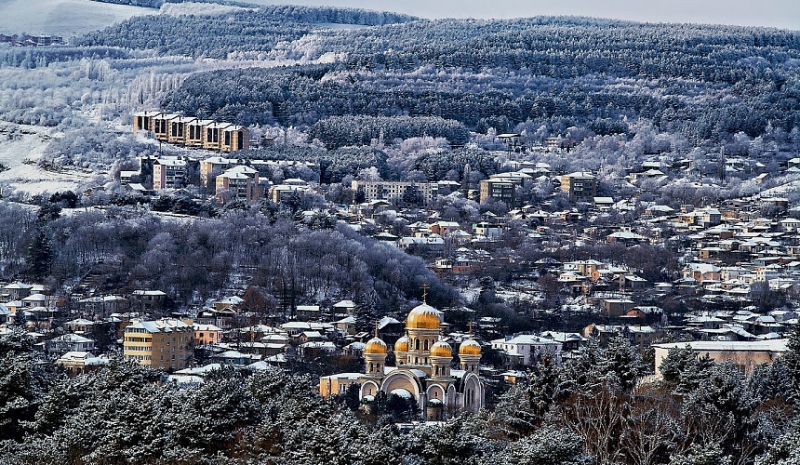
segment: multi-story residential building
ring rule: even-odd
[[[353,180],[351,186],[352,191],[363,193],[365,202],[376,200],[384,200],[397,205],[405,205],[417,203],[428,204],[439,192],[439,183],[429,182],[385,181],[367,181]]]
[[[185,144],[188,131],[188,125],[197,119],[193,117],[177,117],[170,121],[168,129],[168,142],[174,144]]]
[[[150,132],[154,130],[154,125],[153,121],[155,117],[159,117],[163,114],[161,112],[153,111],[145,111],[143,112],[139,112],[134,114],[133,123],[133,133],[136,134],[140,131],[146,132]]]
[[[228,152],[248,149],[250,145],[250,133],[246,128],[225,122],[218,122],[211,120],[202,120],[190,116],[186,117],[175,114],[170,114],[153,111],[145,111],[134,114],[133,121],[133,134],[143,131],[150,133],[158,140],[165,142]]]
[[[195,120],[187,124],[187,132],[184,144],[191,147],[203,147],[205,128],[214,123],[214,120],[205,120],[195,119]]]
[[[201,184],[203,187],[210,188],[216,185],[215,177],[221,174],[231,166],[235,164],[237,160],[216,156],[214,156],[200,161],[200,174]]]
[[[258,200],[261,196],[261,190],[259,187],[259,174],[257,170],[247,166],[240,165],[229,169],[216,177],[216,193],[217,199],[221,201],[240,200],[244,200],[248,202]]]
[[[231,125],[223,129],[222,135],[222,139],[220,143],[220,150],[224,152],[230,152],[249,149],[249,131],[241,126]]]
[[[124,356],[126,360],[131,360],[143,365],[162,370],[179,370],[187,367],[191,364],[194,329],[192,325],[187,324],[179,320],[166,318],[154,321],[136,321],[124,329]]]
[[[597,180],[595,176],[590,173],[584,172],[575,172],[561,177],[561,187],[562,191],[568,194],[572,198],[591,199],[597,195]]]
[[[494,199],[503,202],[510,208],[516,205],[516,190],[518,185],[514,180],[505,178],[494,178],[480,181],[480,202],[485,203],[490,199]]]
[[[181,188],[186,185],[187,163],[184,159],[163,157],[155,160],[153,167],[153,188],[156,190]]]
[[[174,120],[180,118],[180,115],[174,114],[159,113],[152,117],[150,130],[158,141],[168,141],[169,139],[170,123]]]
[[[285,184],[275,185],[270,188],[268,193],[271,200],[276,203],[279,203],[294,196],[296,196],[301,199],[305,197],[306,192],[310,190],[309,186],[304,182],[301,184],[293,181],[291,185],[287,179]]]

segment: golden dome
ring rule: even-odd
[[[481,348],[480,344],[476,341],[472,339],[467,339],[460,344],[459,349],[459,355],[474,355],[481,356]]]
[[[430,352],[430,356],[437,357],[452,357],[453,353],[452,354],[452,349],[449,344],[444,341],[439,341],[431,346]]]
[[[369,340],[366,344],[364,348],[364,354],[387,354],[388,350],[386,343],[377,337]]]
[[[422,304],[414,308],[409,314],[406,321],[406,327],[409,329],[439,329],[441,325],[441,319],[438,311],[434,308],[426,304]]]
[[[399,352],[408,352],[409,350],[409,346],[410,342],[408,337],[407,336],[403,336],[397,340],[394,345],[394,352],[398,353]]]

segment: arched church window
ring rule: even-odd
[[[420,349],[420,343],[419,339],[416,339],[415,346],[415,348],[418,352]]]
[[[427,340],[428,339],[424,340],[424,348],[423,350],[427,351],[429,349],[428,344],[429,341]]]

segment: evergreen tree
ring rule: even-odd
[[[795,404],[800,404],[800,325],[796,325],[790,334],[786,346],[786,351],[783,355],[783,362],[785,369],[786,376],[789,382],[789,390],[787,393],[788,399]]]

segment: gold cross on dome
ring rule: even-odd
[[[374,334],[375,338],[378,338],[379,325],[380,323],[379,321],[375,321],[374,327],[375,325]]]
[[[423,293],[423,304],[426,304],[427,290],[428,292],[429,287],[427,283],[425,283],[422,285]]]
[[[469,330],[469,334],[471,339],[473,336],[473,330],[474,322],[470,321],[468,324]]]

